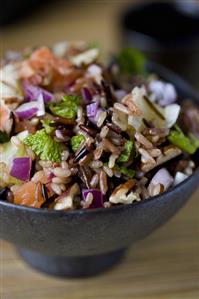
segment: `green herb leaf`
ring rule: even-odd
[[[78,96],[70,95],[66,95],[68,96],[63,96],[60,102],[58,103],[51,103],[49,104],[49,108],[53,114],[54,114],[61,117],[71,119],[75,119],[77,114],[77,110],[79,101],[79,97]]]
[[[90,41],[92,42],[88,43],[88,49],[93,49],[98,48],[99,50],[100,46],[99,42],[95,41]]]
[[[181,149],[181,150],[190,154],[194,154],[199,147],[199,140],[194,136],[192,134],[190,138],[184,135],[184,134],[180,128],[176,125],[175,128],[170,131],[168,138],[169,141],[176,146]]]
[[[120,167],[120,169],[121,173],[129,177],[129,178],[133,178],[135,175],[135,171],[131,169],[129,169],[125,167]]]
[[[128,161],[132,152],[133,148],[133,141],[127,140],[126,141],[124,147],[124,149],[121,154],[117,160],[118,163],[123,163]]]
[[[7,133],[0,131],[0,143],[4,143],[9,141],[9,135]]]
[[[119,65],[120,69],[121,72],[127,75],[138,74],[139,74],[143,73],[144,69],[145,58],[141,52],[136,49],[132,48],[124,48],[120,53],[117,58],[117,61]]]
[[[86,139],[85,138],[84,136],[80,134],[81,135],[77,135],[72,137],[70,143],[71,141],[71,146],[73,151],[76,152],[78,149],[82,141]]]
[[[41,120],[41,122],[47,134],[48,134],[52,133],[55,129],[55,128],[51,126],[54,122],[53,120],[46,119],[42,119],[44,120]]]
[[[56,162],[60,162],[61,160],[61,151],[59,143],[55,142],[46,132],[45,129],[43,129],[38,131],[34,134],[30,135],[23,140],[23,142],[33,150],[36,155],[40,156],[41,161],[42,160]]]

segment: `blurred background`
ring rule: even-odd
[[[193,85],[199,89],[199,1],[186,0],[182,1],[159,1],[159,3],[153,1],[129,0],[9,0],[3,0],[2,7],[0,11],[0,32],[1,54],[9,49],[15,50],[29,46],[48,45],[65,40],[83,40],[97,42],[105,51],[116,52],[120,47],[134,46],[141,50],[151,59],[171,68],[188,80]],[[65,281],[48,278],[29,269],[17,256],[13,248],[5,242],[1,242],[1,258],[0,263],[3,269],[0,274],[0,298],[5,299],[22,299],[26,298],[39,299],[52,298],[89,299],[117,299],[194,299],[199,298],[199,270],[198,255],[199,249],[198,238],[199,234],[198,211],[198,191],[183,210],[171,221],[161,229],[148,238],[133,246],[127,257],[119,267],[101,277],[85,281]]]
[[[133,46],[143,51],[149,58],[162,64],[181,74],[184,78],[188,79],[191,83],[199,88],[199,0],[164,1],[140,0],[75,0],[71,1],[63,0],[3,0],[3,8],[0,12],[0,31],[3,50],[20,48],[33,45],[50,45],[56,42],[66,40],[76,40],[97,41],[105,51],[117,51],[118,48],[129,46]]]

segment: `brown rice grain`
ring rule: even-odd
[[[62,193],[62,191],[59,185],[54,183],[51,183],[50,186],[53,191],[58,195],[61,195]]]
[[[12,136],[10,140],[12,144],[16,146],[17,147],[19,147],[21,144],[21,142],[17,136]]]
[[[109,168],[113,168],[115,166],[115,162],[118,157],[118,155],[111,154],[109,158],[108,166]]]
[[[50,161],[46,161],[40,160],[39,162],[40,166],[45,167],[43,168],[47,168],[52,167],[52,162]]]
[[[107,175],[106,174],[102,169],[99,175],[99,179],[100,189],[102,193],[103,194],[105,195],[108,189],[107,179]]]
[[[104,208],[110,208],[111,207],[111,203],[109,202],[104,202]]]
[[[31,119],[30,122],[32,125],[37,125],[39,122],[39,118],[38,118],[35,117]]]
[[[62,191],[66,191],[66,186],[62,183],[58,185],[60,186],[58,187],[60,187]]]
[[[129,115],[129,109],[122,104],[120,103],[115,103],[114,106],[115,109],[128,115]]]
[[[27,146],[26,151],[29,157],[33,160],[35,159],[35,155],[33,151],[29,148]]]
[[[64,169],[68,169],[68,163],[66,161],[62,161],[61,163],[61,167]]]
[[[135,135],[136,140],[141,144],[147,149],[151,149],[153,148],[153,144],[145,137],[140,133],[138,132],[136,132]]]
[[[97,121],[97,127],[101,127],[103,124],[103,123],[105,120],[107,116],[107,112],[105,111],[103,111],[99,113],[99,117]]]
[[[90,182],[91,189],[92,188],[96,188],[96,186],[97,186],[99,181],[99,177],[98,174],[97,174],[93,175],[93,176]]]
[[[102,162],[98,160],[96,161],[91,161],[89,165],[90,167],[95,169],[96,168],[101,168],[103,166],[103,162]]]
[[[103,126],[105,127],[102,127],[100,134],[101,139],[102,138],[105,138],[107,135],[109,131],[109,128],[107,126]]]
[[[70,170],[61,168],[62,167],[57,167],[53,169],[53,172],[55,176],[60,177],[69,177],[71,174]]]
[[[144,163],[152,163],[156,164],[156,162],[152,156],[144,149],[143,148],[139,148],[139,150],[138,150],[141,155],[141,161]]]
[[[103,165],[103,169],[108,176],[111,177],[113,176],[113,173],[112,169],[108,168],[110,167],[104,166]]]

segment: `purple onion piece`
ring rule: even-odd
[[[23,104],[18,107],[15,111],[16,115],[20,118],[18,119],[29,119],[33,117],[33,116],[37,114],[38,110],[38,103],[35,101],[31,101],[33,102],[25,103]]]
[[[51,101],[53,97],[53,94],[42,88],[37,86],[32,85],[26,82],[22,82],[22,87],[24,95],[26,101],[33,101],[37,99],[40,94],[44,95],[43,96],[44,102],[47,103]]]
[[[19,158],[14,158],[12,161],[11,169],[10,171],[10,175],[20,180],[25,181],[29,181],[30,179],[30,175],[32,162],[31,158],[27,157],[23,157]]]
[[[90,102],[92,100],[92,96],[88,88],[86,87],[82,87],[81,89],[81,93],[82,97],[85,102]]]
[[[98,104],[99,103],[95,102],[93,103],[92,103],[86,106],[87,113],[87,117],[90,118],[94,118],[96,115],[98,108]]]
[[[85,200],[88,193],[92,193],[93,197],[93,201],[91,205],[90,204],[89,209],[100,208],[104,207],[103,196],[102,192],[100,190],[94,189],[89,189],[85,190],[82,190],[82,194],[83,200]]]

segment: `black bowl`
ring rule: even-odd
[[[174,215],[183,205],[198,186],[199,178],[199,167],[193,175],[174,188],[158,196],[130,205],[117,206],[109,209],[81,210],[68,212],[30,208],[12,204],[4,201],[0,201],[0,237],[14,244],[25,261],[33,267],[49,274],[61,276],[74,277],[82,277],[95,275],[107,269],[118,262],[127,248],[133,243],[143,238],[148,235]],[[153,71],[157,73],[166,80],[173,82],[182,97],[188,97],[199,103],[199,98],[195,91],[185,82],[173,73],[153,63],[147,63],[148,70]]]
[[[198,86],[199,66],[199,4],[194,1],[182,1],[143,1],[138,4],[130,6],[122,13],[120,26],[121,34],[121,40],[120,45],[134,47],[142,51],[150,60],[155,61],[175,71],[195,85]]]

